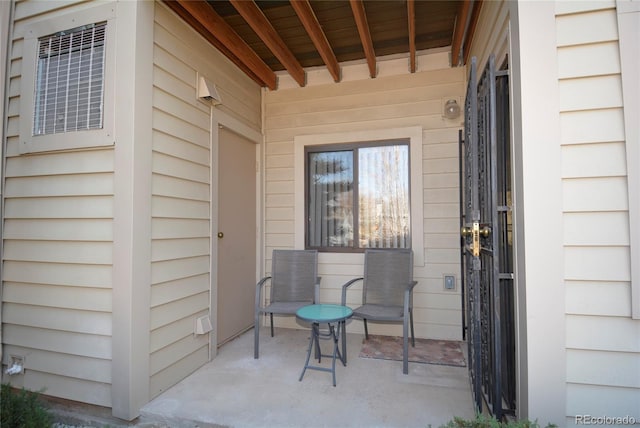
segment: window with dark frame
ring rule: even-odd
[[[306,189],[305,213],[306,223],[306,248],[335,252],[358,252],[368,248],[411,248],[410,203],[409,140],[394,140],[354,144],[319,146],[309,146],[305,147]]]
[[[78,27],[38,39],[38,50],[35,89],[33,128],[33,136],[44,135],[103,128],[105,48],[105,38],[106,22]]]

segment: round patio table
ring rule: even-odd
[[[345,367],[346,361],[340,352],[338,345],[340,334],[344,334],[345,321],[353,315],[352,310],[346,306],[329,304],[315,304],[302,307],[296,313],[297,318],[311,323],[311,335],[308,348],[305,365],[299,379],[301,382],[307,369],[317,370],[331,372],[333,376],[333,386],[336,386],[335,364],[338,357]],[[328,357],[332,357],[332,364],[330,369],[325,367],[308,364],[314,343],[316,346],[316,356],[320,364],[322,356]],[[319,343],[319,339],[331,339],[333,342],[333,354],[322,354]],[[320,332],[319,324],[328,324],[328,333]]]

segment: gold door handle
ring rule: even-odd
[[[471,241],[469,247],[470,252],[474,257],[478,257],[480,254],[481,246],[480,241],[480,237],[487,238],[491,235],[491,228],[487,226],[480,228],[479,222],[474,222],[471,227],[461,227],[461,236],[465,238],[471,237]]]
[[[462,227],[460,232],[462,237],[465,237],[472,236],[474,230],[470,227]],[[483,237],[483,238],[487,238],[490,236],[491,232],[491,228],[489,227],[485,227],[479,230],[479,235]]]
[[[221,239],[225,236],[224,235],[223,232],[218,232],[217,237]]]

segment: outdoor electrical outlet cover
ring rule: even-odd
[[[210,320],[208,316],[204,316],[197,318],[196,321],[194,333],[196,335],[200,335],[205,334],[211,331],[212,329],[212,325]]]
[[[444,288],[448,290],[454,290],[455,288],[455,277],[452,275],[445,275],[444,278]]]

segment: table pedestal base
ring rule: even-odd
[[[319,331],[319,323],[312,323],[311,334],[305,365],[299,379],[301,382],[307,369],[331,372],[333,377],[333,386],[336,387],[336,379],[335,370],[336,358],[339,358],[345,367],[346,365],[346,359],[344,359],[339,349],[338,342],[344,326],[344,321],[334,323],[328,323],[329,331],[325,333]],[[328,368],[309,364],[311,354],[314,343],[316,347],[315,357],[318,359],[319,364],[321,361],[321,357],[332,357],[332,363],[331,368]],[[319,343],[319,339],[329,339],[333,341],[333,354],[322,354]]]

